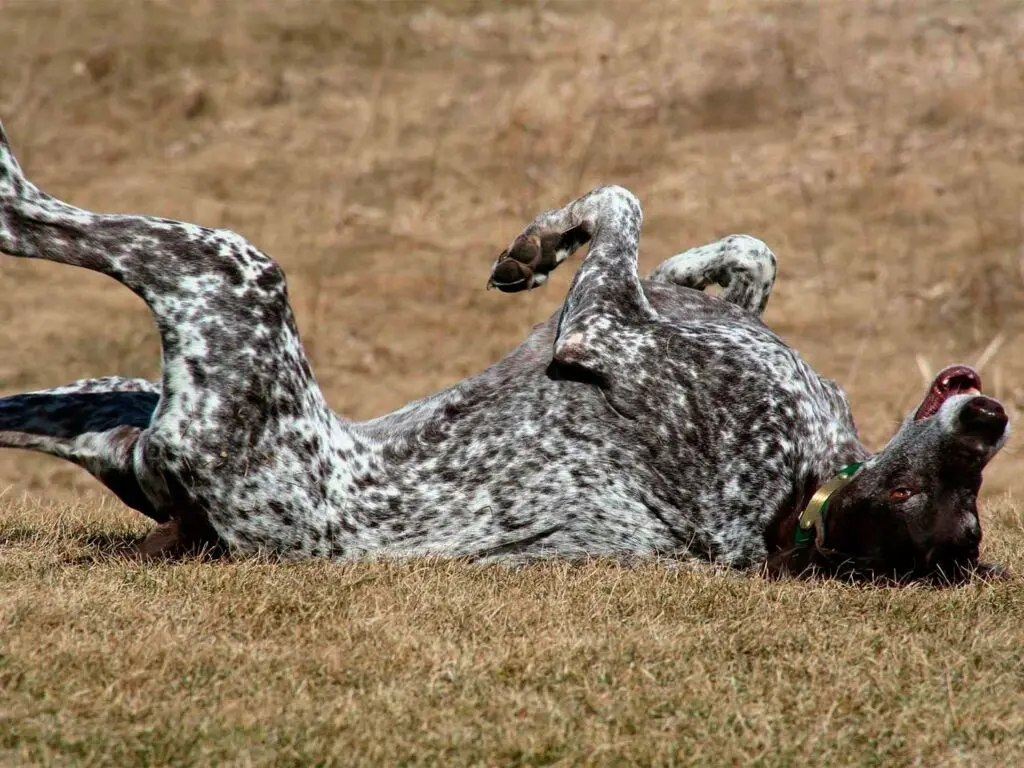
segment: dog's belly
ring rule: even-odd
[[[690,554],[740,564],[764,558],[764,529],[781,504],[791,495],[805,450],[836,442],[831,406],[823,396],[817,374],[757,320],[711,313],[651,327],[642,366],[599,383],[580,373],[552,369],[553,322],[543,324],[512,354],[480,375],[408,408],[400,420],[379,419],[366,425],[393,448],[381,461],[388,485],[401,490],[389,510],[378,510],[383,528],[397,524],[388,549],[412,554],[437,553],[515,560],[554,555]],[[400,424],[417,426],[402,436],[393,431]]]

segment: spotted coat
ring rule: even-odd
[[[155,217],[91,213],[56,200],[26,180],[0,132],[0,250],[14,256],[45,259],[106,273],[140,296],[153,312],[162,344],[161,381],[109,378],[0,399],[0,444],[62,455],[93,473],[128,504],[161,523],[174,522],[185,537],[241,553],[270,552],[287,558],[439,555],[518,563],[546,557],[663,555],[711,560],[742,568],[765,562],[768,526],[844,465],[867,459],[842,390],[816,372],[761,320],[775,277],[775,257],[761,241],[739,235],[674,256],[643,280],[636,271],[642,212],[636,197],[621,186],[602,186],[565,207],[539,215],[495,262],[489,284],[509,293],[536,287],[579,246],[590,244],[561,308],[502,360],[475,376],[385,416],[363,422],[349,421],[331,411],[304,356],[281,267],[237,234]],[[712,282],[725,288],[717,298],[701,291]]]

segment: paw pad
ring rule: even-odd
[[[535,268],[540,261],[541,247],[539,239],[535,236],[519,235],[509,249],[500,255],[494,265],[487,286],[497,288],[504,292],[516,292],[529,289],[536,285]]]

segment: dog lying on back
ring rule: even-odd
[[[979,376],[964,365],[945,369],[884,449],[873,455],[859,441],[845,396],[760,321],[775,279],[775,258],[762,242],[740,235],[672,257],[644,280],[636,272],[642,212],[635,195],[618,186],[602,186],[562,208],[540,214],[495,261],[488,284],[508,293],[535,288],[579,246],[590,245],[561,308],[507,357],[480,374],[383,417],[358,424],[336,416],[327,405],[304,357],[280,266],[236,234],[154,217],[92,213],[56,200],[25,179],[0,129],[0,252],[98,270],[123,284],[148,303],[161,334],[162,381],[106,378],[0,399],[0,444],[58,455],[87,469],[130,506],[161,523],[142,548],[150,554],[213,547],[239,553],[267,552],[290,558],[440,555],[519,563],[541,558],[656,555],[693,558],[783,574],[958,579],[979,569],[980,528],[976,505],[983,469],[1007,439],[1007,416],[998,402],[982,394]],[[701,292],[713,282],[724,288],[717,298]]]

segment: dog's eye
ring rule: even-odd
[[[907,500],[914,495],[914,491],[909,488],[902,487],[892,490],[889,494],[890,500],[900,502]]]

